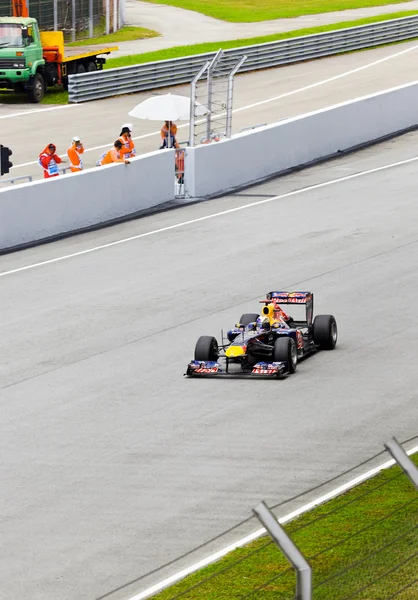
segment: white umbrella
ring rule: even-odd
[[[190,98],[169,93],[164,95],[151,97],[135,106],[128,114],[133,117],[149,120],[169,121],[190,120],[191,103]],[[198,103],[195,107],[195,116],[201,116],[209,113],[208,108]]]

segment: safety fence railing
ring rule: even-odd
[[[0,183],[5,184],[13,184],[18,181],[22,182],[27,179],[30,183],[33,179],[32,175],[20,175],[22,176],[17,176],[9,178],[4,179],[0,177]]]
[[[63,31],[65,42],[73,42],[116,31],[123,25],[125,0],[27,0],[30,16],[37,19],[39,26],[42,31],[58,30]],[[0,0],[0,16],[13,16],[13,9],[11,0]]]
[[[418,15],[387,21],[279,41],[237,48],[224,51],[223,69],[229,72],[244,53],[248,57],[239,69],[239,73],[294,63],[410,39],[418,37]],[[215,52],[167,60],[69,76],[69,102],[75,103],[181,84],[190,83],[196,74],[206,63],[214,58]]]
[[[99,600],[116,600],[133,596],[139,600],[154,597],[160,600],[236,600],[270,598],[277,600],[364,600],[374,598],[382,600],[411,600],[418,597],[418,435],[399,444],[393,439],[388,443],[385,450],[321,484],[269,507],[263,502],[253,509],[254,516],[248,518],[182,556],[102,596]]]

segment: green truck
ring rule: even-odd
[[[82,73],[102,69],[106,59],[102,56],[118,49],[117,47],[83,47],[82,52],[78,49],[65,49],[63,31],[40,32],[36,19],[29,17],[14,17],[0,17],[0,93],[4,90],[10,90],[16,93],[26,93],[30,102],[39,103],[43,99],[46,87],[57,85],[68,86],[68,78],[70,74]]]

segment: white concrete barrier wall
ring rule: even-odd
[[[231,139],[187,149],[186,163],[188,193],[194,197],[203,197],[213,195],[255,182],[290,168],[304,164],[405,129],[418,124],[418,81],[373,95],[357,99],[251,131],[235,135]]]
[[[76,174],[71,173],[47,180],[43,180],[19,185],[0,190],[0,250],[99,224],[143,210],[174,199],[174,150],[164,150],[155,152],[133,159],[129,165],[108,165]]]

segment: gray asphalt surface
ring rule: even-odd
[[[27,598],[34,600],[90,600],[163,563],[250,515],[252,507],[262,498],[271,503],[312,486],[381,450],[383,441],[393,434],[402,440],[417,433],[417,393],[413,383],[418,365],[418,339],[415,328],[418,262],[416,220],[417,161],[301,193],[56,262],[1,276],[0,299],[2,309],[0,383],[2,414],[0,425],[1,465],[0,507],[2,550],[0,599]],[[336,352],[319,354],[300,365],[296,374],[284,381],[194,381],[182,377],[198,336],[226,330],[242,313],[257,310],[259,300],[272,288],[312,289],[316,295],[316,313],[335,313],[341,338]],[[0,258],[2,273],[220,212],[372,168],[417,156],[417,134],[411,134],[351,156],[232,195]]]
[[[418,45],[416,41],[388,47],[329,58],[291,66],[238,76],[235,81],[233,132],[237,132],[245,127],[263,123],[272,123],[281,118],[301,114],[413,81],[416,77],[415,72]],[[133,122],[133,132],[138,153],[144,153],[157,149],[160,144],[159,130],[162,123],[150,121],[134,120],[127,114],[136,104],[149,97],[153,93],[143,93],[89,103],[55,108],[35,107],[28,105],[0,105],[1,143],[13,149],[11,176],[31,174],[34,178],[41,178],[44,174],[36,161],[39,154],[50,141],[56,143],[60,156],[65,156],[72,137],[77,134],[83,139],[86,149],[83,159],[86,168],[94,167],[101,153],[110,148],[119,134],[122,123]],[[188,85],[162,90],[155,93],[179,93],[187,96],[191,93]],[[361,68],[408,49],[414,50],[365,69]],[[179,140],[188,140],[188,127],[186,122],[179,130]],[[349,72],[348,76],[335,80],[328,79]],[[305,89],[309,86],[321,82],[317,87]]]
[[[376,15],[416,10],[418,6],[417,0],[382,6],[366,7],[325,13],[306,15],[294,18],[273,19],[268,21],[248,23],[231,23],[209,17],[196,12],[177,7],[169,6],[162,4],[152,4],[138,0],[126,0],[126,23],[147,28],[159,32],[161,36],[148,39],[125,42],[118,44],[120,49],[114,56],[120,56],[164,49],[175,46],[248,38],[307,28],[370,17]]]

